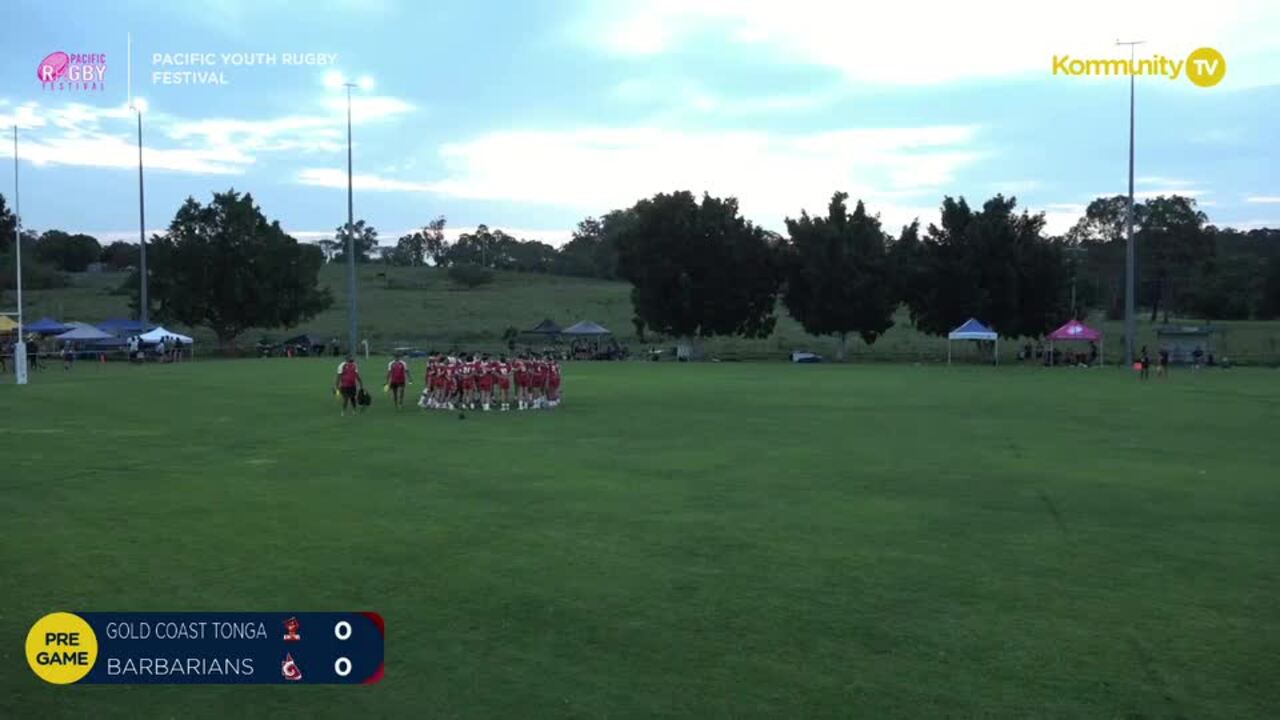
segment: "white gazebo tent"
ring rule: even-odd
[[[971,318],[948,334],[948,365],[951,365],[951,343],[956,340],[967,341],[994,341],[993,360],[998,363],[998,334],[993,330],[974,318]]]
[[[162,326],[158,326],[152,330],[137,336],[144,343],[153,344],[157,343],[166,338],[175,338],[181,342],[185,348],[190,349],[191,357],[195,357],[194,342],[192,338],[183,334],[168,330]]]

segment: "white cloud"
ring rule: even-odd
[[[190,119],[154,109],[144,115],[144,165],[150,170],[220,175],[245,173],[262,153],[328,154],[341,152],[345,147],[345,98],[328,97],[318,100],[315,107],[327,110],[254,120],[231,118]],[[0,117],[0,124],[32,129],[21,137],[20,155],[38,165],[63,165],[105,168],[134,168],[138,164],[133,112],[123,105],[103,107],[74,102],[46,106],[27,101]],[[365,96],[352,98],[352,120],[354,124],[373,123],[395,119],[414,110],[411,104],[390,96]],[[0,156],[12,156],[12,145],[0,142]]]
[[[738,197],[745,215],[773,227],[780,227],[783,217],[798,215],[803,208],[821,212],[833,191],[842,190],[866,201],[891,224],[908,221],[923,209],[899,204],[900,200],[924,193],[932,194],[952,180],[958,170],[975,162],[980,154],[968,148],[978,130],[970,126],[939,126],[935,127],[866,129],[786,135],[747,131],[717,132],[685,132],[652,128],[586,129],[567,131],[510,131],[490,133],[469,141],[445,145],[441,152],[451,171],[446,178],[428,184],[433,192],[469,199],[502,200],[565,207],[587,212],[623,207],[654,193],[679,189]]]
[[[1249,196],[1245,198],[1245,202],[1253,204],[1280,204],[1280,196]]]
[[[1244,0],[1215,2],[1211,13],[1198,0],[1141,0],[1119,3],[1108,0],[1084,0],[1073,3],[1030,3],[1019,0],[990,0],[977,4],[901,0],[885,3],[833,3],[826,0],[700,0],[617,0],[594,4],[575,30],[585,41],[622,57],[652,56],[715,37],[794,61],[835,68],[851,80],[863,82],[930,84],[975,77],[993,77],[1038,71],[1048,79],[1054,53],[1083,57],[1119,57],[1124,53],[1114,45],[1116,37],[1152,39],[1142,50],[1179,57],[1204,44],[1219,47],[1232,64],[1226,83],[1241,79],[1273,84],[1280,42],[1273,30],[1280,21],[1280,6],[1266,0]]]
[[[382,192],[432,192],[433,188],[432,184],[391,179],[372,174],[354,174],[350,180],[354,190]],[[348,176],[345,170],[326,168],[308,168],[300,171],[297,176],[297,180],[300,184],[312,186],[332,188],[348,188]]]

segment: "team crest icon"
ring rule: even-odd
[[[282,675],[286,680],[293,681],[301,681],[302,675],[300,669],[290,654],[286,654],[286,657],[282,663]]]
[[[300,626],[300,622],[295,617],[291,617],[283,622],[285,630],[283,640],[287,642],[295,642],[301,639],[298,633]]]

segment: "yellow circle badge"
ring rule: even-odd
[[[63,612],[55,612],[40,618],[29,631],[25,646],[28,663],[35,674],[47,682],[54,684],[68,684],[76,682],[90,672],[97,658],[98,646],[95,633],[85,620],[74,614]]]
[[[1214,48],[1203,47],[1193,51],[1188,57],[1185,64],[1185,72],[1188,79],[1195,84],[1201,87],[1210,87],[1219,83],[1225,75],[1226,69],[1226,61],[1222,54]]]

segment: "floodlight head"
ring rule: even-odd
[[[144,97],[134,97],[130,105],[131,109],[141,114],[147,112],[149,108],[149,104]]]
[[[374,80],[371,76],[365,75],[358,79],[358,85],[362,90],[369,91],[373,89],[375,85]]]
[[[325,73],[323,80],[326,87],[333,88],[338,88],[346,84],[346,80],[342,73],[336,70],[332,70]]]

